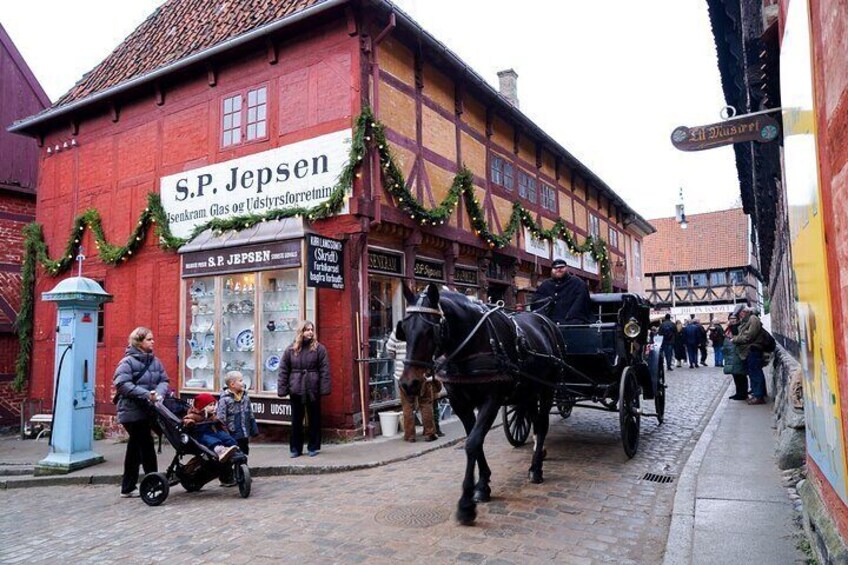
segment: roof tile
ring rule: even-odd
[[[687,216],[688,229],[681,229],[675,217],[648,220],[658,231],[644,239],[644,270],[645,274],[654,273],[696,271],[745,266],[750,264],[748,237],[748,219],[740,207],[727,210]]]
[[[54,107],[63,106],[157,69],[263,25],[326,0],[170,0],[158,8],[105,59],[96,67],[89,72],[55,103]]]

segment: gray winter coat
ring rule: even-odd
[[[122,424],[145,420],[150,417],[147,407],[150,392],[155,390],[161,397],[165,397],[169,387],[169,378],[162,364],[159,359],[134,347],[127,347],[125,356],[119,363],[116,368],[113,380],[116,391],[120,398],[117,408],[118,421]],[[142,371],[147,362],[152,356],[152,361],[147,371],[133,385],[133,377]]]
[[[235,440],[258,436],[258,427],[251,406],[250,400],[246,390],[243,394],[241,400],[236,400],[234,393],[226,387],[220,395],[217,407],[217,416],[220,421],[226,424],[227,430]]]
[[[299,354],[295,355],[292,345],[285,351],[279,372],[277,393],[281,398],[290,394],[305,396],[308,401],[314,401],[320,396],[330,394],[330,372],[328,355],[325,347],[319,343],[314,351],[304,348]]]

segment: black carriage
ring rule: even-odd
[[[663,421],[665,406],[665,375],[659,347],[649,337],[649,318],[650,304],[640,296],[628,293],[609,293],[591,295],[595,319],[589,324],[557,326],[563,338],[565,349],[560,380],[555,385],[555,406],[562,418],[569,418],[574,407],[583,407],[619,413],[622,443],[627,457],[633,457],[638,450],[641,416],[655,417],[660,425]],[[520,404],[507,404],[501,409],[506,438],[514,446],[524,445],[531,431],[530,415]],[[653,413],[643,410],[643,400],[652,400],[655,408]]]

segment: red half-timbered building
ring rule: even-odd
[[[0,23],[0,210],[0,314],[0,425],[10,425],[18,422],[21,401],[25,398],[25,391],[14,390],[15,364],[19,351],[18,339],[14,330],[14,324],[19,310],[21,286],[21,266],[23,251],[23,227],[35,219],[37,173],[38,169],[38,148],[33,140],[20,137],[5,131],[5,127],[17,119],[40,111],[50,106],[49,99]]]
[[[109,56],[48,111],[17,123],[14,131],[39,138],[42,147],[38,218],[53,256],[64,247],[75,216],[90,208],[100,212],[107,241],[123,243],[148,205],[148,193],[160,194],[173,234],[184,237],[212,218],[320,203],[346,162],[360,113],[371,107],[413,195],[428,208],[441,203],[464,164],[472,173],[475,193],[493,233],[502,233],[518,200],[546,230],[561,218],[581,243],[591,234],[606,241],[611,287],[622,291],[639,272],[640,241],[654,229],[598,177],[414,21],[387,1],[172,0],[158,9]],[[148,324],[157,335],[157,350],[182,394],[220,389],[223,372],[240,368],[248,379],[260,422],[277,423],[288,420],[288,401],[276,398],[276,365],[298,319],[312,318],[331,356],[333,390],[323,407],[326,428],[354,431],[369,414],[398,402],[383,342],[403,311],[401,284],[441,283],[482,298],[520,305],[547,271],[552,256],[565,256],[574,271],[600,290],[603,267],[590,254],[570,254],[565,241],[539,242],[521,228],[504,248],[491,245],[476,233],[463,201],[443,225],[421,225],[382,187],[379,151],[364,154],[341,212],[313,223],[297,217],[261,222],[240,231],[205,231],[173,253],[161,249],[149,234],[141,248],[114,267],[98,259],[90,231],[83,231],[87,276],[102,282],[115,301],[105,306],[98,361],[98,415],[111,415],[111,370],[122,357],[131,328]],[[55,310],[41,302],[36,307],[31,395],[49,398]],[[58,281],[40,269],[36,293],[50,289]],[[315,267],[316,260],[342,260],[340,270],[331,277],[332,266]]]

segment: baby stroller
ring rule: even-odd
[[[247,498],[251,491],[251,478],[246,456],[238,450],[224,463],[220,462],[214,452],[201,444],[184,431],[181,418],[188,411],[188,404],[181,400],[171,397],[150,406],[162,433],[177,453],[165,472],[150,473],[144,476],[139,487],[140,498],[149,506],[158,506],[167,499],[171,486],[179,484],[188,492],[199,491],[204,485],[213,480],[222,477],[235,480],[242,498]],[[184,457],[191,457],[186,463],[181,462]]]

